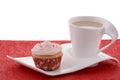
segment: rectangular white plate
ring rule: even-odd
[[[60,68],[54,71],[45,71],[35,67],[34,61],[33,60],[31,56],[27,57],[24,57],[14,58],[10,56],[8,56],[6,57],[21,64],[34,70],[44,74],[46,75],[53,76],[65,74],[77,71],[83,69],[87,67],[89,67],[100,62],[105,60],[112,59],[117,62],[119,62],[117,59],[108,55],[103,53],[104,52],[100,52],[99,55],[93,58],[87,58],[77,59],[74,57],[73,57],[69,54],[69,50],[71,46],[71,44],[63,44],[62,47],[63,45],[63,49],[62,51],[64,55],[63,55]]]

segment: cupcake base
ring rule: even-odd
[[[60,52],[54,55],[48,55],[42,56],[44,55],[40,56],[36,55],[32,55],[34,62],[36,67],[47,71],[55,70],[59,68],[61,63],[62,53],[63,52]]]

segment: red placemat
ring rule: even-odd
[[[16,41],[4,40],[0,40],[0,80],[49,80],[47,79],[52,80],[120,80],[120,64],[114,62],[110,60],[109,60],[99,63],[99,65],[95,67],[88,68],[72,73],[59,76],[50,77],[40,73],[28,68],[23,66],[18,63],[6,58],[6,55],[9,55],[14,57],[29,56],[31,55],[31,48],[37,43],[42,41]],[[117,40],[114,44],[105,50],[104,51],[105,53],[115,57],[120,60],[120,40]],[[111,41],[109,40],[103,40],[101,44],[101,47],[105,45]],[[67,43],[71,42],[69,41],[61,40],[63,41],[54,41],[52,42],[56,42],[60,44]]]

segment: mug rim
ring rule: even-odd
[[[77,26],[73,24],[73,22],[82,21],[87,21],[96,22],[101,24],[103,25],[97,28],[90,28],[89,29],[98,29],[104,28],[105,25],[106,27],[108,20],[105,19],[100,17],[92,16],[74,16],[76,17],[71,17],[68,22],[68,24],[74,27],[83,29],[87,29],[88,28],[78,27]]]

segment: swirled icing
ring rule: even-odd
[[[59,50],[60,52],[62,48],[59,44],[50,42],[51,41],[45,41],[41,43],[38,43],[33,47],[31,51],[32,51],[33,54],[38,55],[53,55],[59,52]]]

